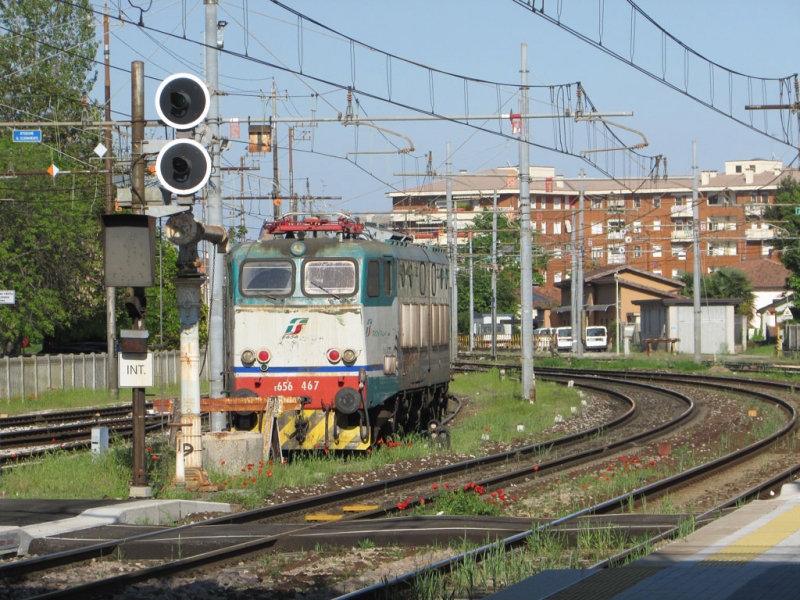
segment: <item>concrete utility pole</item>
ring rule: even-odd
[[[694,256],[693,265],[693,279],[694,291],[693,295],[694,319],[694,361],[697,365],[701,363],[701,339],[702,325],[701,321],[702,315],[701,311],[700,290],[701,285],[700,264],[700,244],[699,239],[700,231],[699,220],[697,144],[694,140],[692,144],[693,176],[693,186],[692,190],[693,204],[693,252]]]
[[[577,252],[577,271],[574,276],[574,281],[577,291],[577,298],[576,302],[577,306],[578,316],[577,354],[577,358],[583,358],[584,346],[584,341],[583,336],[585,329],[584,325],[585,321],[584,314],[584,262],[583,258],[584,244],[584,182],[585,174],[583,169],[580,170],[580,185],[578,205],[577,244],[577,248],[573,249]]]
[[[114,397],[118,397],[118,379],[116,355],[115,351],[116,343],[116,288],[107,286],[106,293],[107,347],[107,380],[109,391]],[[105,120],[111,122],[110,52],[108,6],[106,1],[103,14],[104,48],[104,86]],[[104,129],[104,144],[106,148],[105,167],[105,189],[106,203],[105,210],[106,214],[112,214],[114,210],[113,202],[114,198],[113,189],[113,162],[111,156],[113,143],[111,127],[107,125]]]
[[[205,53],[206,83],[209,89],[210,101],[206,121],[210,137],[208,148],[212,163],[211,175],[207,189],[207,210],[206,224],[213,227],[223,226],[221,189],[219,87],[217,32],[219,25],[217,18],[217,8],[218,0],[204,0],[205,8]],[[210,398],[220,398],[223,394],[223,386],[222,373],[224,368],[223,353],[223,309],[224,258],[215,245],[206,244],[212,256],[210,277],[211,285],[211,297],[209,311],[208,363],[210,387],[209,392]],[[225,412],[212,412],[210,421],[211,431],[222,431],[227,425]]]
[[[496,189],[493,194],[492,232],[492,237],[491,260],[492,264],[491,271],[491,308],[492,330],[492,341],[491,352],[492,358],[496,358],[497,336],[497,273],[498,269],[497,256],[497,205],[498,197]]]
[[[280,218],[282,213],[281,209],[279,169],[278,160],[277,127],[277,86],[273,79],[271,92],[272,104],[272,118],[270,122],[270,131],[272,147],[273,163],[273,214],[276,221]]]
[[[522,339],[522,397],[532,402],[536,401],[533,353],[532,310],[532,240],[530,214],[530,197],[529,132],[529,123],[527,119],[522,119],[519,153],[520,158],[519,173],[520,191],[519,204],[520,208],[521,246],[521,289],[522,321],[521,325]],[[528,114],[527,64],[527,44],[523,43],[521,49],[521,84],[520,115]]]
[[[452,195],[451,160],[451,153],[450,142],[446,142],[446,195],[447,217],[447,235],[449,248],[450,264],[451,305],[450,309],[451,363],[457,359],[458,351],[458,343],[457,306],[458,302],[457,283],[457,256],[456,252],[457,238],[457,231],[454,224],[455,220],[455,214]]]

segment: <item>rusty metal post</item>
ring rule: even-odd
[[[134,214],[144,214],[144,208],[145,180],[144,182],[145,167],[142,153],[145,119],[144,62],[134,61],[131,66],[132,90],[131,104],[132,108],[132,205]],[[145,388],[132,388],[133,434],[133,478],[131,490],[131,497],[152,496],[152,490],[148,488],[145,464]],[[144,288],[130,288],[130,295],[138,299],[142,309],[138,317],[134,319],[133,328],[141,330],[145,329],[144,309],[145,299]]]

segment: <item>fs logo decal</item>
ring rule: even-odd
[[[284,333],[283,338],[291,337],[295,337],[300,333],[307,324],[309,320],[308,318],[292,318]]]

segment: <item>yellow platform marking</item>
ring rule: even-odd
[[[304,519],[308,522],[317,521],[333,521],[342,519],[344,515],[306,515]]]
[[[375,510],[379,509],[381,505],[350,505],[342,507],[344,512],[363,512]]]
[[[722,563],[727,564],[749,562],[800,530],[800,506],[796,506],[753,532],[747,535],[699,563],[702,566],[709,566],[708,563]]]

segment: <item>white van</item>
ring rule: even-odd
[[[571,351],[573,348],[572,331],[571,327],[559,327],[555,329],[556,350],[561,351]]]
[[[606,327],[602,326],[591,326],[586,328],[585,335],[585,349],[588,351],[592,350],[597,351],[605,351],[608,347],[608,336]]]

